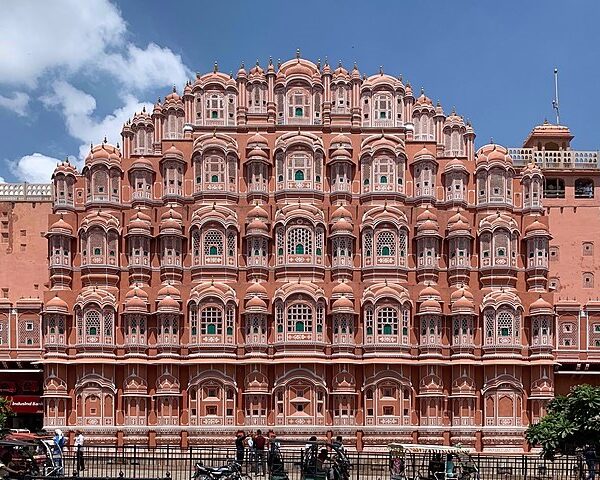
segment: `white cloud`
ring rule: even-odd
[[[143,107],[151,110],[152,104],[141,102],[131,95],[127,95],[122,98],[124,105],[99,120],[93,116],[96,106],[94,97],[76,88],[67,82],[63,81],[56,81],[52,87],[53,93],[42,98],[43,103],[47,106],[59,108],[64,117],[68,133],[73,137],[83,142],[79,150],[79,156],[82,160],[88,153],[90,143],[100,143],[105,136],[109,142],[115,144],[120,141],[120,132],[125,121],[137,111],[141,111]]]
[[[51,178],[52,173],[60,160],[55,158],[44,155],[40,153],[32,153],[34,154],[24,156],[9,165],[11,170],[18,180],[34,183],[49,183]]]
[[[0,95],[0,107],[3,107],[13,111],[20,116],[25,116],[28,104],[30,99],[29,95],[23,92],[13,92],[12,97],[4,96]]]
[[[28,89],[38,88],[44,106],[59,110],[63,116],[68,134],[83,143],[79,150],[80,160],[88,154],[90,142],[98,143],[106,136],[111,144],[119,141],[123,123],[144,106],[148,109],[153,106],[140,102],[136,96],[145,89],[182,85],[192,72],[183,62],[180,56],[168,48],[153,43],[141,48],[128,41],[129,34],[126,23],[117,7],[108,0],[86,0],[84,8],[79,0],[55,0],[51,2],[41,2],[34,0],[4,0],[0,17],[0,85],[5,96],[0,96],[0,107],[9,108],[18,115],[24,116],[29,105]],[[96,101],[93,96],[73,86],[82,78],[93,79],[96,85],[111,84],[115,81],[121,84],[120,106],[104,117],[95,117]],[[42,178],[48,179],[56,160],[39,152],[21,157],[8,167],[20,180],[35,181]]]
[[[128,45],[126,54],[113,54],[105,56],[101,61],[101,66],[123,83],[140,90],[151,87],[175,84],[180,86],[193,74],[183,63],[181,57],[167,48],[162,48],[154,43],[149,43],[145,50],[132,45]]]
[[[0,30],[2,34],[0,45],[0,84],[35,86],[42,77],[67,78],[79,72],[94,76],[104,72],[120,81],[127,88],[144,89],[150,87],[169,86],[174,83],[182,85],[192,72],[183,63],[181,57],[167,48],[151,43],[144,49],[126,41],[127,26],[118,9],[107,0],[86,0],[84,8],[79,0],[57,0],[50,2],[40,2],[32,0],[9,0],[8,4],[3,5],[3,14],[0,18]]]
[[[3,179],[5,178],[0,176],[0,183],[6,183],[5,179]]]
[[[74,73],[86,65],[92,63],[110,47],[122,45],[126,29],[126,24],[116,7],[106,0],[87,0],[84,7],[79,0],[57,0],[50,2],[41,2],[33,0],[11,0],[3,5],[0,26],[2,37],[0,44],[0,83],[35,85],[37,81],[49,71],[59,69],[66,73]]]

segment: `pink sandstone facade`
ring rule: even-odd
[[[316,64],[298,57],[277,66],[241,68],[235,79],[214,69],[156,103],[153,111],[137,113],[122,128],[122,148],[105,143],[93,146],[80,173],[66,161],[54,171],[52,212],[44,229],[47,242],[36,258],[37,265],[49,262],[49,280],[38,267],[25,268],[20,296],[0,302],[0,323],[11,338],[0,346],[1,360],[28,357],[43,364],[44,428],[82,429],[95,442],[187,445],[231,443],[235,430],[274,429],[284,439],[341,434],[359,449],[378,449],[393,441],[467,445],[483,451],[526,449],[522,431],[544,414],[545,405],[557,393],[566,393],[572,384],[597,381],[600,374],[600,302],[593,293],[599,262],[593,247],[600,232],[597,152],[571,151],[569,128],[545,123],[533,129],[522,148],[509,149],[492,143],[475,150],[473,128],[453,111],[448,116],[423,93],[414,96],[410,84],[381,72],[366,78],[357,71]],[[38,335],[32,344],[23,345],[16,334],[29,313]],[[49,283],[42,305],[27,285]],[[20,264],[13,247],[6,264]]]

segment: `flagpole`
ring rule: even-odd
[[[557,125],[560,125],[559,104],[558,82],[558,70],[556,67],[554,70],[555,97],[552,103],[554,111],[555,109],[556,115],[556,121]]]

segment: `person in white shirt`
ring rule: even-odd
[[[84,471],[85,467],[84,464],[84,437],[81,431],[77,429],[74,444],[76,448],[76,468],[77,472]]]

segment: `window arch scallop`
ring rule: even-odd
[[[405,163],[402,157],[398,157],[389,152],[381,152],[371,156],[364,156],[361,161],[362,181],[362,193],[404,193],[405,189],[404,185],[405,179]]]
[[[411,387],[407,384],[399,382],[395,379],[391,378],[383,378],[375,384],[369,384],[365,389],[364,406],[365,404],[365,420],[367,425],[395,426],[406,426],[411,425],[412,421],[413,397]]]
[[[520,427],[522,423],[523,397],[522,386],[515,380],[509,380],[495,379],[484,384],[484,414],[486,426],[513,427]]]
[[[114,345],[115,323],[114,324],[115,314],[113,307],[107,307],[101,308],[94,305],[88,305],[77,310],[77,334],[78,344],[84,347],[101,347],[107,345]]]

